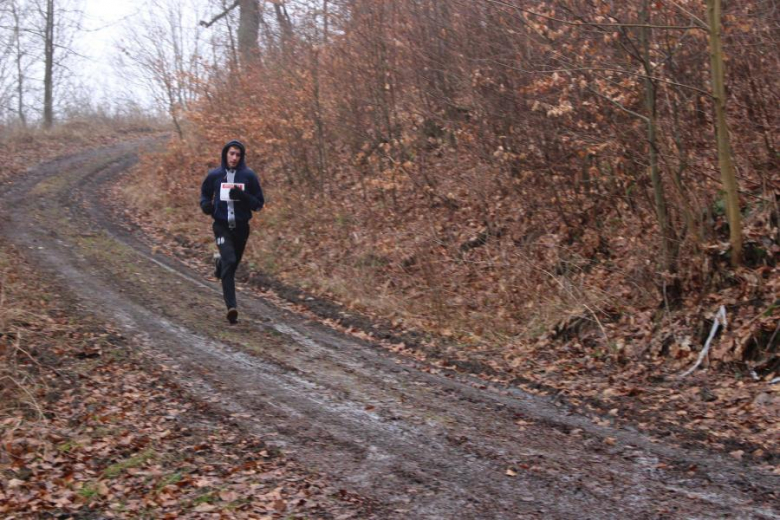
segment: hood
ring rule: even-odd
[[[241,153],[241,157],[238,165],[236,169],[239,170],[243,169],[245,166],[245,147],[240,141],[236,140],[232,140],[225,144],[222,151],[221,158],[221,164],[224,169],[227,170],[227,153],[229,148],[234,147],[238,147]]]

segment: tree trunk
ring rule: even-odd
[[[289,52],[293,33],[291,20],[283,2],[274,2],[273,4],[275,15],[281,31],[281,38],[282,52],[285,53]]]
[[[239,5],[240,12],[238,34],[238,42],[240,58],[244,67],[248,66],[256,62],[259,55],[258,39],[259,23],[259,12],[257,0],[240,0]]]
[[[314,112],[317,140],[317,165],[320,191],[324,191],[325,185],[325,176],[327,169],[326,150],[324,125],[321,100],[320,83],[320,70],[319,49],[315,48],[312,52],[312,71]]]
[[[657,130],[656,85],[652,79],[653,71],[650,54],[650,29],[646,26],[640,29],[640,34],[643,65],[645,74],[644,83],[645,106],[647,111],[647,130],[649,153],[649,167],[653,190],[657,217],[661,233],[662,251],[662,270],[674,273],[675,269],[675,250],[664,190],[658,163]],[[642,23],[650,26],[649,0],[644,0],[642,12]]]
[[[326,46],[328,44],[329,34],[329,11],[328,0],[323,0],[323,42]]]
[[[688,166],[688,152],[682,134],[680,120],[680,107],[676,95],[667,94],[669,107],[672,118],[672,137],[678,153],[679,161],[676,167],[671,172],[671,178],[675,186],[688,233],[692,238],[695,247],[698,251],[704,241],[704,234],[699,216],[701,212],[696,201],[694,193],[686,189],[682,177]],[[674,59],[669,59],[668,64],[669,70],[673,77],[677,75]]]
[[[228,20],[226,24],[228,35],[229,46],[230,52],[229,54],[230,58],[229,65],[231,70],[238,70],[239,59],[236,43],[236,38],[234,34],[234,29]],[[223,6],[227,10],[227,6],[223,0]]]
[[[53,78],[54,56],[54,0],[46,0],[46,7],[45,30],[44,41],[45,47],[44,96],[44,107],[43,111],[44,121],[44,126],[47,130],[53,126]]]
[[[739,203],[737,182],[733,167],[729,135],[727,126],[725,104],[726,100],[724,63],[721,36],[721,0],[707,0],[707,14],[709,29],[711,72],[712,93],[715,109],[715,117],[718,158],[720,173],[725,192],[727,215],[729,226],[731,250],[731,263],[735,268],[741,263],[742,253],[742,241],[741,218]]]
[[[17,89],[17,111],[19,119],[23,127],[27,127],[26,116],[24,110],[24,71],[22,65],[22,60],[23,54],[21,46],[20,29],[20,21],[15,1],[11,3],[12,15],[14,19],[14,43],[16,54],[17,79],[16,83]]]

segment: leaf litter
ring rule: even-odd
[[[134,518],[144,516],[159,518],[201,517],[260,518],[353,518],[366,516],[369,506],[358,496],[330,486],[326,480],[292,463],[256,436],[240,430],[231,421],[203,403],[193,402],[161,366],[133,347],[118,331],[94,318],[72,301],[66,290],[47,280],[11,245],[0,246],[0,469],[0,515],[4,518],[90,517],[98,513],[105,518]],[[66,138],[50,139],[47,146],[18,148],[11,142],[2,142],[13,158],[0,170],[0,181],[23,173],[26,166],[60,154],[67,149],[104,145],[128,138],[128,132],[117,134],[96,133],[92,139],[71,143]]]

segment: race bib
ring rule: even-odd
[[[230,199],[229,194],[230,190],[234,187],[240,188],[243,192],[245,189],[245,183],[221,183],[220,194],[220,201],[235,201],[238,199]]]

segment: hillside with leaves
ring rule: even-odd
[[[255,225],[246,260],[250,267],[404,330],[428,331],[444,339],[450,360],[470,361],[588,402],[588,396],[630,407],[647,398],[650,409],[662,402],[669,425],[697,429],[712,439],[713,429],[734,426],[724,437],[747,439],[770,450],[776,449],[780,326],[778,126],[780,122],[778,35],[780,15],[772,2],[728,3],[716,20],[703,2],[659,0],[615,4],[572,1],[477,1],[469,2],[341,0],[286,3],[296,14],[267,21],[258,55],[250,64],[230,62],[196,85],[200,94],[187,113],[184,138],[172,140],[164,153],[147,157],[137,172],[137,184],[123,190],[141,224],[203,255],[212,247],[206,218],[194,219],[200,183],[207,169],[216,166],[223,143],[236,137],[247,144],[249,165],[259,173],[269,202]],[[727,317],[693,382],[681,390],[679,374],[695,363],[722,305]],[[722,36],[727,89],[725,100],[713,90],[714,34]],[[735,171],[739,212],[730,211],[723,152]],[[717,135],[719,101],[723,102],[730,141],[724,148]],[[150,193],[150,182],[164,189]]]

